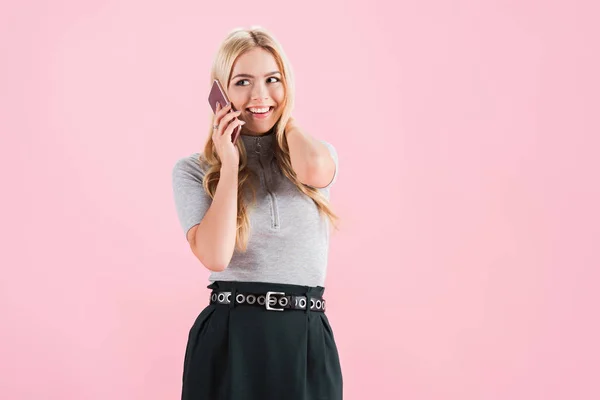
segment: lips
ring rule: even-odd
[[[269,117],[273,113],[274,107],[269,107],[269,111],[265,113],[261,114],[256,114],[252,112],[248,109],[246,109],[248,113],[252,119],[261,120],[263,120]],[[256,107],[259,108],[261,107]]]

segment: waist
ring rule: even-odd
[[[304,286],[300,285],[260,282],[222,281],[215,281],[207,287],[212,290],[210,297],[210,304],[222,305],[232,307],[261,307],[269,311],[304,311],[325,312],[324,287],[318,286]]]

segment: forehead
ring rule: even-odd
[[[258,47],[250,50],[238,57],[234,64],[232,72],[232,76],[241,73],[249,74],[257,76],[260,76],[266,73],[279,70],[277,63],[272,54],[263,48]]]

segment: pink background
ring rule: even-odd
[[[113,1],[4,2],[0,8],[0,95],[1,161],[0,399],[179,399],[183,358],[189,327],[208,299],[208,273],[193,256],[178,224],[171,192],[171,169],[176,159],[202,149],[207,133],[207,81],[212,56],[230,28],[259,24],[270,30],[282,43],[297,76],[296,120],[311,134],[335,144],[340,156],[340,176],[332,192],[332,204],[342,218],[341,231],[332,237],[326,296],[343,366],[345,399],[600,399],[599,257],[597,247],[600,235],[599,143],[598,8],[590,1],[285,2]]]

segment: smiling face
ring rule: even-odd
[[[282,108],[285,97],[285,90],[281,73],[273,55],[263,48],[257,47],[241,55],[234,64],[231,79],[228,88],[228,96],[234,107],[242,112],[238,118],[246,122],[242,129],[242,134],[253,135],[261,135],[269,131],[279,119],[282,113]]]

